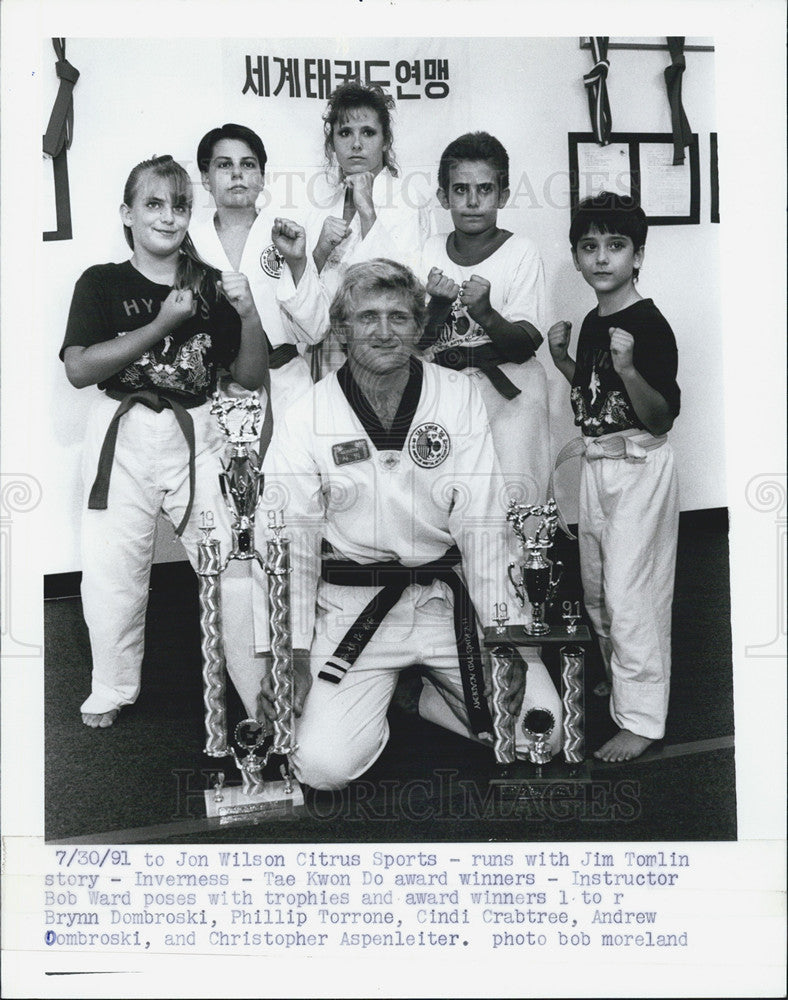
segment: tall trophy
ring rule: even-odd
[[[204,516],[203,539],[198,546],[199,598],[207,755],[214,758],[231,757],[241,774],[242,785],[226,785],[223,772],[217,773],[213,790],[204,792],[207,815],[230,823],[244,816],[290,814],[303,809],[303,793],[292,777],[290,758],[295,750],[293,704],[293,664],[289,590],[290,558],[289,541],[284,535],[284,522],[269,511],[270,537],[267,542],[265,560],[255,548],[255,517],[263,486],[262,459],[253,446],[259,442],[263,413],[258,396],[228,397],[215,395],[211,408],[230,444],[227,459],[219,478],[221,493],[231,517],[232,542],[231,550],[222,561],[219,541],[212,538],[212,516]],[[272,724],[245,718],[234,728],[234,737],[239,750],[229,742],[226,707],[226,665],[221,639],[220,577],[232,560],[256,561],[269,578],[269,613],[275,717]],[[272,754],[285,758],[279,769],[282,780],[266,781],[262,776]]]
[[[564,568],[560,562],[553,563],[547,555],[553,544],[553,538],[558,525],[557,504],[552,498],[542,505],[529,505],[510,500],[506,516],[519,540],[526,555],[525,561],[519,568],[514,562],[509,565],[508,573],[521,605],[525,605],[527,597],[532,609],[532,622],[524,627],[528,635],[543,636],[550,634],[550,627],[546,622],[546,613],[553,601]],[[542,517],[534,535],[530,538],[526,531],[526,523],[531,516]],[[520,580],[516,579],[513,573],[514,569],[519,569]]]

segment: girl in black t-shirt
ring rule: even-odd
[[[234,272],[218,272],[201,261],[188,238],[192,185],[188,174],[168,155],[138,163],[127,180],[120,212],[132,256],[126,263],[91,266],[76,283],[61,355],[70,382],[78,388],[95,385],[104,390],[91,411],[83,456],[83,475],[88,496],[82,523],[82,597],[93,657],[92,692],[81,708],[84,723],[98,729],[112,725],[121,707],[134,702],[139,692],[148,585],[157,517],[163,511],[177,527],[192,565],[196,566],[199,529],[191,512],[212,511],[220,542],[230,542],[229,518],[219,496],[217,479],[224,442],[211,414],[208,397],[215,387],[218,368],[226,367],[243,388],[258,389],[268,369],[265,337],[245,276]],[[259,681],[255,681],[250,639],[241,633],[252,619],[249,582],[231,575],[222,584],[227,666],[245,703],[254,712]]]

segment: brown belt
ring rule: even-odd
[[[207,397],[197,397],[180,401],[170,395],[152,390],[142,390],[126,393],[106,390],[108,397],[121,401],[108,427],[100,453],[96,476],[89,495],[88,508],[94,510],[106,510],[108,505],[108,494],[120,419],[134,405],[141,404],[158,413],[167,408],[171,409],[189,447],[189,498],[183,518],[175,530],[176,535],[181,535],[188,521],[193,504],[195,484],[195,439],[193,419],[187,410],[201,405],[207,401]]]

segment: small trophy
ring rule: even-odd
[[[542,636],[550,634],[550,628],[545,619],[547,611],[552,603],[564,568],[560,562],[553,562],[546,557],[553,543],[553,537],[558,526],[557,506],[553,498],[542,505],[526,505],[510,499],[506,515],[526,554],[525,562],[519,568],[521,580],[516,580],[513,571],[519,567],[512,562],[508,569],[509,577],[523,607],[527,598],[532,608],[532,622],[524,626],[525,633],[532,636]],[[532,515],[542,518],[533,537],[529,537],[525,532],[526,522]]]
[[[222,563],[219,541],[210,537],[214,516],[205,513],[202,530],[206,538],[198,544],[198,564],[206,735],[205,753],[213,757],[231,756],[242,775],[242,786],[227,786],[220,774],[213,790],[204,792],[208,817],[220,817],[223,822],[233,822],[233,817],[299,811],[303,806],[303,794],[291,777],[290,758],[295,749],[293,707],[293,666],[289,592],[289,540],[283,536],[284,522],[269,511],[269,523],[273,537],[268,540],[265,561],[254,546],[254,523],[263,483],[262,458],[251,446],[259,442],[262,411],[258,396],[222,397],[215,395],[211,408],[230,443],[229,456],[219,476],[222,495],[231,517],[232,549]],[[228,745],[226,711],[226,666],[221,640],[220,576],[232,560],[255,560],[269,577],[269,599],[275,718],[272,725],[252,719],[242,720],[235,729],[235,741],[244,753]],[[283,781],[265,782],[261,776],[271,754],[282,755],[285,759],[280,769]]]

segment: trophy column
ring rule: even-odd
[[[220,584],[221,562],[219,541],[210,537],[214,526],[207,524],[201,528],[205,536],[198,544],[198,566],[200,622],[206,737],[205,754],[214,757],[222,757],[228,755],[226,711],[226,668],[221,637]]]
[[[492,692],[490,705],[493,727],[494,750],[496,762],[500,765],[512,764],[516,760],[515,743],[515,729],[516,719],[507,706],[508,696],[512,681],[513,663],[513,651],[512,646],[502,644],[491,647],[492,666],[491,671],[491,682]]]

